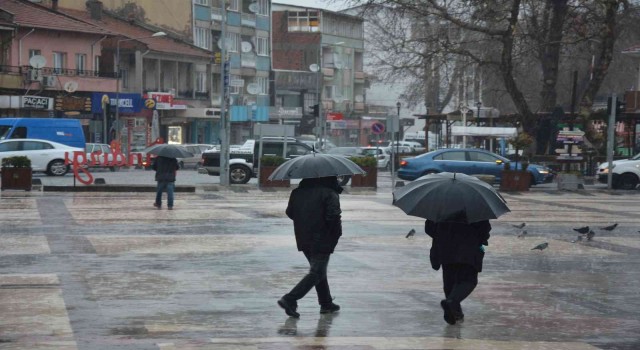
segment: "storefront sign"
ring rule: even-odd
[[[338,130],[347,129],[346,122],[342,120],[338,121],[329,121],[331,129],[336,130]]]
[[[338,112],[329,112],[331,113],[327,113],[327,121],[332,121],[343,120],[344,118],[343,114]]]
[[[102,104],[103,95],[107,95],[109,99],[109,104],[113,106],[119,105],[119,113],[139,113],[142,109],[142,99],[140,94],[120,93],[118,96],[119,103],[116,103],[116,93],[108,93],[96,92],[92,94],[91,101],[91,113],[103,113]]]
[[[275,71],[275,85],[276,89],[287,90],[293,90],[297,91],[302,90],[317,89],[318,85],[319,73],[308,72],[303,72]]]
[[[269,107],[269,119],[301,119],[303,115],[302,108],[300,107]]]
[[[55,110],[62,111],[83,111],[90,112],[92,103],[91,98],[78,97],[68,96],[57,96],[55,99]]]
[[[51,108],[50,104],[53,99],[52,98],[35,96],[21,96],[21,108],[26,108],[44,110],[50,110]]]

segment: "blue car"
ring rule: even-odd
[[[501,178],[501,174],[504,169],[505,164],[510,163],[512,171],[520,169],[520,164],[511,161],[506,158],[482,149],[442,149],[419,155],[416,157],[403,159],[400,163],[400,167],[398,171],[398,176],[400,179],[412,181],[424,175],[442,172],[451,172],[462,173],[468,175],[486,174],[495,176],[496,183],[500,183]],[[530,164],[527,169],[531,175],[532,179],[532,184],[540,184],[553,181],[554,173],[548,168],[542,165]]]

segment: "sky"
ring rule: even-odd
[[[294,5],[301,6],[307,6],[317,8],[328,9],[334,11],[343,9],[345,7],[340,0],[273,0],[273,2],[277,3]]]

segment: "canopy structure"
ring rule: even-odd
[[[507,138],[512,138],[517,136],[517,129],[514,127],[493,127],[471,126],[451,126],[451,136],[480,136],[484,137]]]

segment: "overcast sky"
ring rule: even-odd
[[[300,6],[307,6],[317,8],[329,9],[334,11],[343,9],[345,7],[340,0],[274,0],[273,2],[275,3],[288,4]]]

